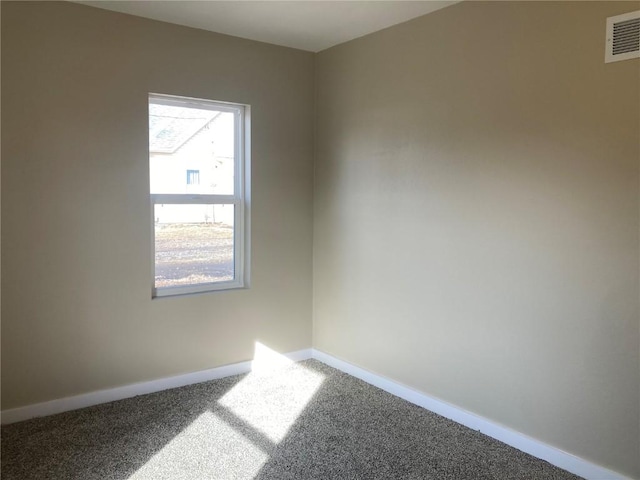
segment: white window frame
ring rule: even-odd
[[[250,105],[151,93],[147,103],[195,108],[234,113],[235,120],[234,131],[235,146],[234,167],[234,191],[233,195],[209,194],[150,194],[151,211],[152,293],[153,298],[244,288],[248,288],[249,276],[249,228],[250,213],[249,209],[250,165]],[[165,204],[201,204],[212,205],[216,204],[234,205],[234,280],[197,284],[155,288],[155,206]]]

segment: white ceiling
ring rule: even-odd
[[[316,1],[312,0],[284,1],[265,0],[259,1],[236,0],[232,1],[194,1],[188,0],[166,1],[149,0],[141,1],[114,1],[90,0],[76,2],[96,7],[153,19],[280,45],[316,52],[347,41],[437,10],[459,2],[423,0],[419,1],[387,0],[362,1]]]

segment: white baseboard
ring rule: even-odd
[[[201,371],[113,388],[50,401],[2,411],[0,423],[8,424],[37,417],[46,416],[146,394],[222,378],[250,372],[254,367],[252,361],[246,361]],[[292,361],[301,361],[312,357],[312,348],[288,353],[282,355]]]
[[[420,392],[315,349],[313,349],[313,358],[410,402],[491,437],[531,455],[544,460],[558,467],[589,480],[633,480],[628,477],[590,462],[513,430],[443,401]]]

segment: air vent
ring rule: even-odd
[[[640,58],[640,10],[607,18],[606,29],[605,63],[636,58]]]

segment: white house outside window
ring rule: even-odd
[[[248,274],[248,177],[249,173],[248,106],[244,105],[164,95],[149,94],[149,137],[150,193],[153,216],[153,246],[154,256],[153,297],[245,287]]]

